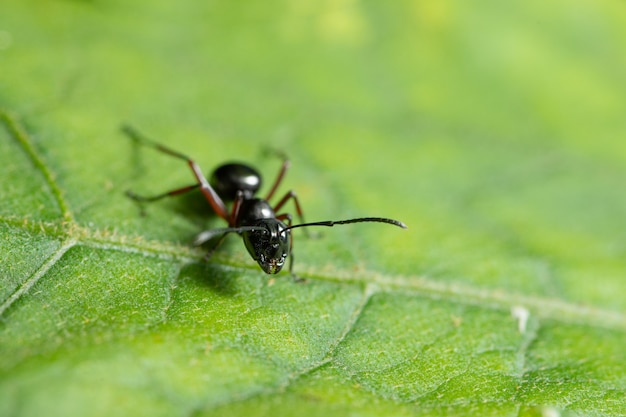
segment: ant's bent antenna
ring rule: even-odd
[[[193,244],[197,246],[201,245],[206,242],[217,236],[223,235],[229,233],[239,233],[255,231],[262,231],[266,230],[265,228],[256,226],[239,226],[241,227],[223,228],[213,229],[204,231],[198,234],[195,238]]]
[[[331,227],[335,225],[355,223],[368,222],[374,222],[385,223],[400,227],[404,229],[408,229],[408,227],[402,222],[393,219],[377,217],[365,217],[363,218],[357,218],[345,220],[327,221],[314,222],[308,223],[304,223],[290,226],[282,230],[282,232],[292,229],[300,227],[317,226],[322,226]]]
[[[390,224],[405,229],[409,229],[403,222],[388,218],[374,217],[365,217],[344,220],[326,221],[306,223],[289,226],[281,230],[281,234],[289,230],[300,227],[319,226],[332,227],[336,225],[367,222],[374,222]],[[261,226],[241,226],[237,227],[221,228],[204,231],[197,235],[193,243],[198,246],[210,240],[215,237],[229,233],[239,233],[257,231],[263,231],[268,230]]]

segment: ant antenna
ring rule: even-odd
[[[281,230],[280,234],[295,228],[314,226],[323,226],[330,227],[337,225],[355,223],[370,222],[387,223],[405,229],[409,229],[403,222],[388,218],[374,217],[364,217],[344,220],[328,221],[305,223],[289,226]],[[193,243],[198,246],[210,240],[215,237],[229,233],[236,233],[240,234],[244,232],[257,231],[263,231],[267,229],[259,226],[240,226],[238,227],[234,227],[213,229],[204,231],[197,235]]]
[[[206,242],[217,236],[223,235],[229,233],[240,233],[252,231],[262,231],[266,230],[265,228],[256,226],[239,226],[241,227],[223,228],[213,229],[204,231],[198,234],[195,238],[193,243],[197,246],[201,245]]]
[[[405,229],[409,228],[402,222],[395,220],[387,218],[375,217],[365,217],[363,218],[357,218],[345,220],[325,221],[306,223],[299,224],[287,227],[280,232],[284,232],[291,229],[300,227],[317,226],[322,226],[331,227],[335,225],[355,223],[368,222],[372,222],[387,223]]]

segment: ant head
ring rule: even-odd
[[[282,268],[289,255],[291,247],[291,235],[285,224],[278,220],[273,218],[256,220],[253,224],[249,224],[255,229],[242,232],[243,239],[246,247],[251,256],[267,274],[277,274]]]

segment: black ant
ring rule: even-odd
[[[204,176],[196,162],[187,156],[149,139],[130,126],[124,125],[121,130],[139,144],[151,147],[166,154],[186,161],[192,171],[197,183],[149,197],[141,196],[127,190],[126,194],[134,200],[141,203],[159,200],[165,197],[183,194],[199,188],[215,213],[228,223],[228,227],[202,231],[194,240],[194,245],[200,245],[216,237],[221,237],[215,248],[228,233],[236,233],[242,236],[246,247],[251,256],[267,274],[276,274],[282,269],[287,258],[290,257],[289,270],[294,279],[299,280],[293,272],[293,262],[291,230],[295,228],[314,226],[332,226],[342,224],[366,222],[377,222],[390,224],[407,229],[406,225],[400,221],[378,217],[368,217],[334,221],[325,221],[305,223],[302,210],[296,194],[292,189],[272,207],[269,202],[283,179],[289,167],[289,160],[282,154],[283,163],[277,177],[265,198],[254,197],[261,185],[261,175],[251,166],[240,163],[229,163],[219,166],[213,173],[209,180]],[[289,213],[276,214],[289,200],[293,200],[301,224],[292,225],[292,217]],[[232,207],[228,210],[224,201],[232,201]],[[207,254],[207,259],[212,253],[214,249]]]

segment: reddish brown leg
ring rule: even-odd
[[[188,186],[169,191],[155,196],[144,196],[138,195],[131,191],[126,192],[127,196],[139,202],[151,202],[159,200],[166,197],[174,196],[183,194],[193,190],[199,187],[199,184],[194,184]]]
[[[237,194],[233,203],[230,215],[230,219],[228,220],[230,228],[231,227],[235,227],[237,224],[237,222],[241,205],[244,199],[243,197],[243,193],[240,189],[237,193]]]
[[[290,239],[289,265],[289,271],[295,283],[305,283],[307,279],[304,279],[296,275],[293,271],[294,260],[293,249],[293,234],[291,234]],[[288,227],[292,226],[292,217],[289,213],[285,213],[276,216],[277,219],[286,223]]]
[[[270,190],[264,200],[269,201],[275,193],[283,180],[288,169],[290,165],[290,162],[285,155],[279,152],[279,156],[283,157],[283,162],[280,170]]]
[[[304,223],[303,211],[302,210],[298,198],[296,194],[293,190],[291,190],[285,194],[285,195],[273,208],[275,212],[278,212],[289,200],[293,200],[300,223]]]
[[[225,204],[208,182],[206,178],[202,173],[201,170],[194,160],[185,155],[147,138],[130,126],[123,126],[122,129],[127,135],[140,144],[151,147],[166,154],[186,161],[191,169],[194,176],[198,182],[197,186],[189,186],[169,192],[156,197],[180,194],[189,191],[194,188],[199,187],[201,191],[217,215],[223,218],[224,220],[229,221],[229,216]]]

